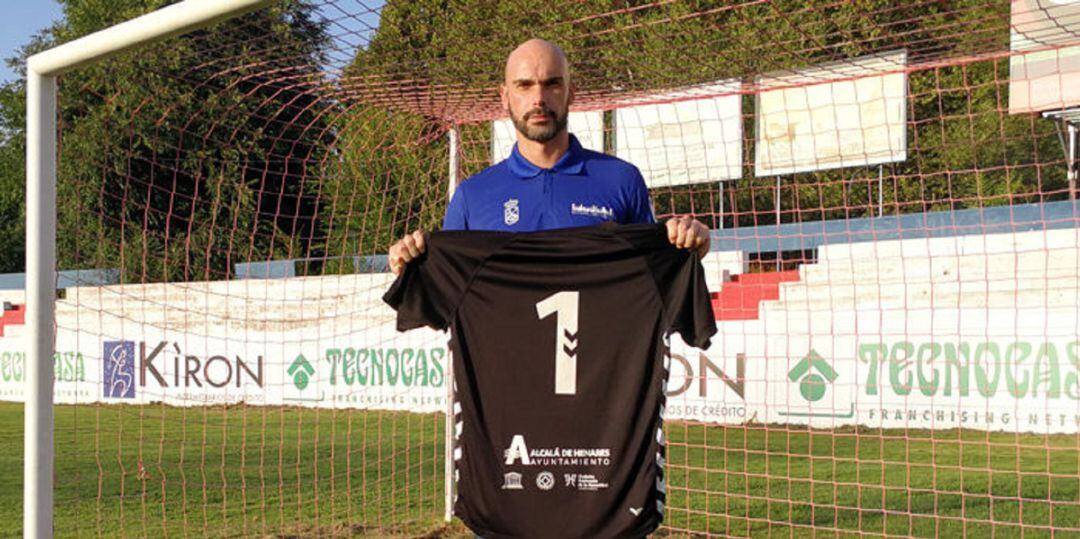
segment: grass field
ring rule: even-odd
[[[460,524],[442,525],[442,415],[256,407],[175,408],[159,406],[57,406],[56,411],[56,528],[58,537],[158,537],[470,536]],[[668,426],[669,446],[667,527],[660,536],[838,537],[843,536],[1080,537],[1080,439],[1076,436],[1021,436],[968,431],[811,431],[759,425],[729,428],[673,423]],[[22,462],[22,405],[3,403],[0,412],[0,537],[21,536]]]

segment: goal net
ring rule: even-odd
[[[399,334],[382,296],[393,280],[385,259],[388,247],[409,230],[437,230],[455,184],[510,154],[515,138],[496,91],[507,52],[529,37],[545,37],[566,49],[577,91],[568,126],[583,146],[631,161],[643,172],[658,219],[690,214],[712,228],[712,250],[703,258],[719,331],[710,349],[699,351],[671,337],[666,411],[667,503],[661,536],[1051,536],[1080,534],[1080,208],[1076,201],[1080,4],[1070,1],[872,2],[485,2],[290,0],[64,74],[59,80],[54,523],[60,536],[469,536],[460,522],[445,523],[448,336],[427,328]],[[0,397],[5,415],[18,417],[27,360],[18,293],[0,321]],[[101,13],[74,2],[44,39],[53,45],[93,31],[87,19],[119,23],[168,2],[125,0]],[[18,503],[11,493],[10,517],[0,529],[17,534]]]

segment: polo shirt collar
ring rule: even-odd
[[[550,170],[558,173],[576,175],[581,173],[583,166],[585,154],[584,149],[574,135],[570,133],[568,150],[554,165]],[[511,172],[523,179],[533,178],[545,170],[530,162],[519,153],[517,143],[515,143],[510,156],[507,161]]]

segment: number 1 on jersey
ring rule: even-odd
[[[571,395],[576,394],[576,383],[577,373],[576,362],[578,324],[579,292],[575,291],[563,291],[554,294],[542,300],[536,304],[537,314],[541,321],[555,312],[557,324],[555,346],[555,394]]]

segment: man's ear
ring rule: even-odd
[[[504,82],[499,87],[499,91],[501,103],[504,111],[509,111],[509,105],[508,101],[507,88]]]

